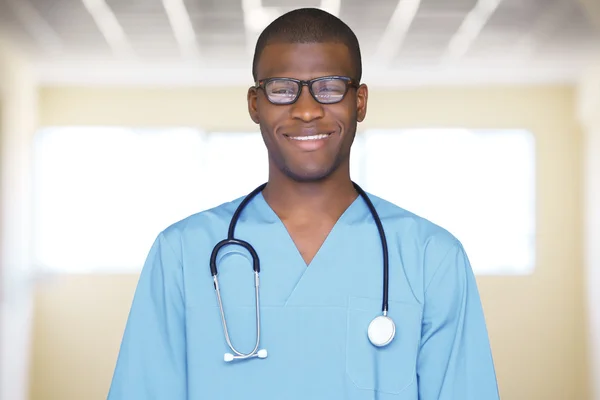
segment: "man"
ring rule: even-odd
[[[251,119],[259,125],[269,156],[269,179],[244,206],[231,237],[250,243],[260,259],[260,281],[252,270],[252,251],[243,245],[228,245],[215,252],[216,282],[211,273],[213,248],[227,236],[229,224],[242,198],[192,216],[165,229],[156,239],[143,269],[130,312],[108,400],[167,399],[275,399],[279,400],[350,399],[495,400],[499,396],[483,313],[473,273],[461,243],[445,230],[376,196],[368,195],[382,222],[389,258],[388,316],[396,323],[392,342],[372,344],[371,320],[382,313],[383,250],[374,215],[349,176],[349,156],[357,126],[366,116],[368,91],[361,80],[361,57],[357,39],[349,27],[332,15],[316,9],[299,9],[283,15],[268,26],[258,40],[253,66],[255,85],[248,90],[248,107]],[[390,331],[383,330],[376,339],[388,342]],[[260,316],[256,315],[258,281]],[[236,353],[254,355],[245,359]],[[257,319],[261,330],[257,338]]]

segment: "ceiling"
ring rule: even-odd
[[[365,81],[377,85],[573,82],[591,57],[600,53],[600,0],[370,0],[154,0],[0,0],[0,32],[31,56],[42,84],[166,84],[199,85],[247,84],[251,82],[250,64],[253,46],[260,31],[278,15],[295,7],[312,6],[323,8],[339,16],[357,33],[363,54]]]

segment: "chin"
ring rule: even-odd
[[[302,183],[316,183],[321,182],[325,180],[330,177],[333,172],[333,169],[302,170],[296,169],[291,169],[285,168],[284,172],[287,177],[297,182]]]

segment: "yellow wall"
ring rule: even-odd
[[[581,182],[581,132],[575,120],[575,92],[569,87],[491,88],[449,88],[384,91],[372,88],[365,128],[390,128],[442,126],[478,128],[524,128],[533,131],[537,141],[537,207],[537,265],[534,275],[523,277],[479,277],[480,288],[488,322],[501,392],[503,400],[582,400],[587,398],[586,373],[585,317],[583,309]],[[136,280],[136,276],[63,276],[39,284],[35,303],[34,350],[32,377],[32,399],[93,400],[105,399]],[[256,129],[247,116],[245,88],[205,89],[44,88],[40,94],[40,119],[42,125],[115,124],[154,126],[163,125],[193,125],[208,129],[225,131]]]

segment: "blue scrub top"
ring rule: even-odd
[[[259,193],[248,205],[238,221],[235,237],[251,242],[260,257],[261,347],[268,351],[268,357],[226,363],[223,358],[230,350],[226,343],[209,264],[211,252],[216,243],[226,237],[230,220],[241,199],[194,215],[172,225],[159,234],[150,251],[139,280],[117,360],[108,400],[214,400],[218,399],[335,400],[495,400],[499,397],[487,330],[474,275],[461,243],[446,230],[395,205],[369,194],[379,214],[387,236],[390,262],[389,315],[396,322],[396,338],[387,347],[377,348],[368,341],[367,328],[373,317],[381,314],[383,269],[381,244],[374,220],[360,195],[342,215],[311,263],[307,266],[280,219]],[[254,280],[249,254],[241,247],[229,246],[222,249],[218,258],[219,282],[231,341],[239,351],[248,352],[254,348],[256,338]]]

